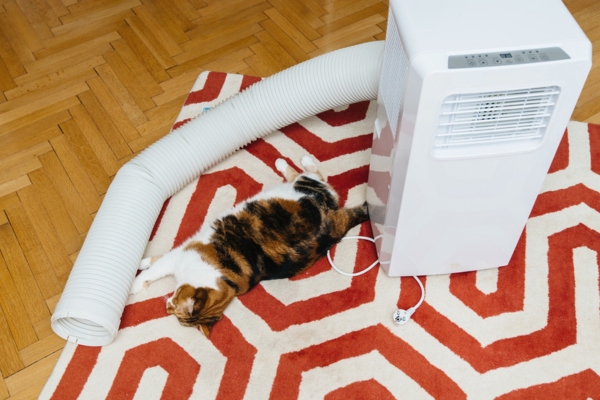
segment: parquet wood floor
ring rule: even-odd
[[[318,55],[353,44],[384,39],[388,1],[367,0],[0,0],[0,399],[36,398],[65,344],[50,328],[50,317],[87,232],[110,183],[120,166],[168,131],[199,72],[207,70],[266,76]],[[594,66],[574,114],[574,120],[600,123],[600,84],[599,51],[594,51]],[[567,6],[598,49],[600,42],[600,3],[596,0],[566,0]]]

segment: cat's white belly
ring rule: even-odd
[[[209,264],[203,261],[198,252],[191,250],[179,251],[177,263],[174,273],[178,286],[186,283],[192,286],[210,288],[218,290],[217,280],[222,277],[221,273]]]
[[[293,183],[283,183],[259,193],[239,203],[231,209],[221,214],[218,218],[222,218],[228,215],[237,213],[237,212],[242,210],[248,202],[278,198],[296,201],[306,195],[297,191],[293,187]]]
[[[264,200],[272,198],[279,198],[296,201],[306,195],[295,190],[292,183],[285,183],[273,187],[262,192],[261,192],[247,201]]]

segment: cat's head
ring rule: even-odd
[[[188,284],[182,284],[177,289],[172,296],[167,302],[167,312],[176,316],[180,324],[184,326],[198,327],[208,338],[213,325],[220,320],[227,305],[233,300],[235,293],[227,284],[219,285],[219,290],[201,287],[197,288]]]

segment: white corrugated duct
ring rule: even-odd
[[[372,42],[332,52],[297,65],[265,79],[159,140],[121,168],[110,187],[92,225],[52,317],[52,328],[60,336],[70,341],[85,345],[96,346],[106,345],[115,338],[130,289],[152,229],[165,200],[181,189],[207,169],[253,140],[292,123],[326,110],[355,102],[376,99],[384,42]]]

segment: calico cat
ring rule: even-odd
[[[162,256],[143,259],[139,267],[142,271],[134,280],[131,293],[137,293],[151,282],[168,275],[174,275],[178,285],[172,297],[167,300],[167,312],[176,316],[182,326],[198,326],[207,337],[213,325],[220,320],[225,309],[234,297],[245,293],[262,280],[285,278],[290,278],[307,269],[345,236],[349,229],[367,220],[368,214],[366,203],[353,208],[339,208],[337,193],[324,180],[311,157],[305,156],[300,160],[305,172],[299,174],[281,158],[276,161],[276,168],[284,177],[287,182],[262,192],[238,205],[198,232],[181,245]]]

